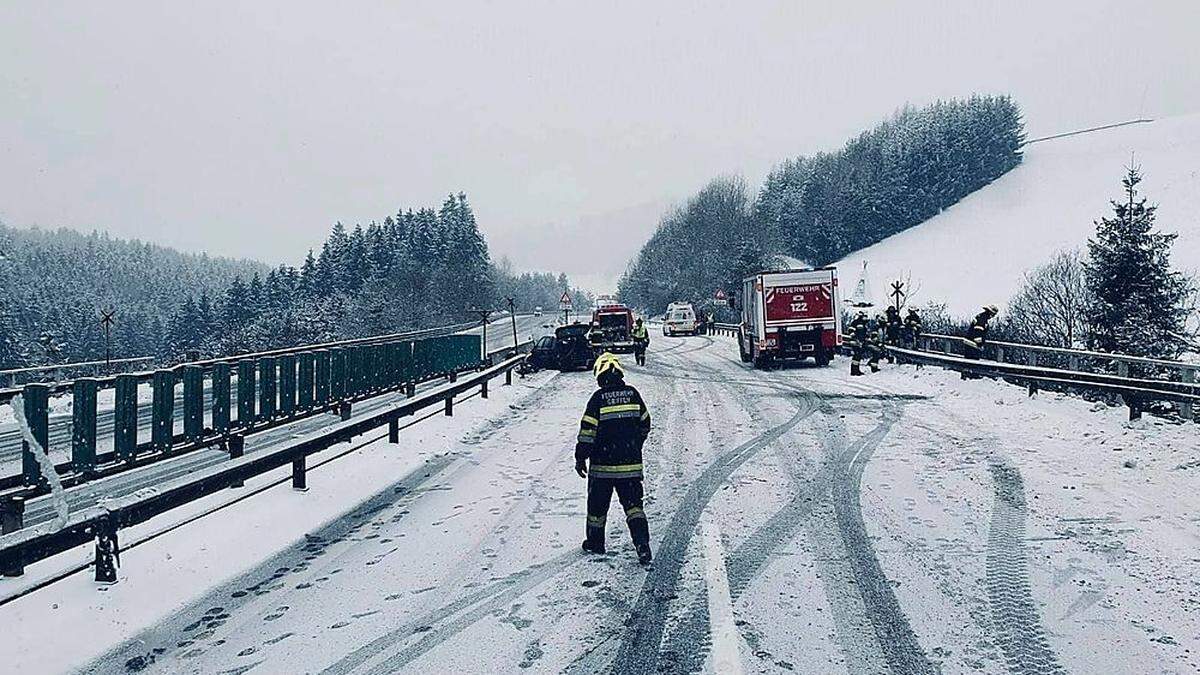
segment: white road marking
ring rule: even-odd
[[[740,636],[735,625],[725,560],[725,553],[718,527],[713,519],[706,514],[701,521],[710,630],[712,638],[710,661],[712,672],[722,675],[739,675],[743,673],[740,649]]]

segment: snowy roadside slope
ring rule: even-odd
[[[1086,249],[1086,240],[1094,231],[1094,221],[1111,212],[1109,200],[1119,195],[1122,175],[1131,160],[1144,171],[1143,195],[1159,205],[1157,224],[1161,231],[1180,233],[1173,253],[1173,265],[1190,273],[1200,269],[1200,113],[1037,142],[1026,147],[1023,164],[926,222],[855,253],[836,264],[856,275],[866,259],[874,289],[899,276],[912,276],[915,303],[946,302],[951,313],[964,316],[986,303],[1005,304],[1020,287],[1024,273],[1049,259],[1058,249]]]

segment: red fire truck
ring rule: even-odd
[[[589,334],[589,339],[592,346],[597,352],[609,351],[614,352],[632,352],[634,347],[632,336],[634,321],[633,312],[624,305],[613,303],[596,307],[593,313],[591,330]]]
[[[742,290],[742,318],[738,337],[741,360],[761,369],[776,361],[812,358],[821,367],[829,364],[841,343],[841,330],[837,299],[838,284],[836,267],[765,272],[744,278]]]

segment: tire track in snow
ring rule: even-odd
[[[986,585],[993,621],[994,637],[1002,652],[1009,672],[1016,674],[1059,674],[1067,672],[1059,663],[1045,636],[1029,582],[1025,541],[1025,519],[1026,507],[1023,480],[1018,469],[1003,457],[993,456],[989,463],[995,497],[989,531],[986,567]]]
[[[658,668],[659,650],[668,613],[668,601],[675,595],[684,562],[685,553],[695,533],[701,514],[718,489],[725,483],[731,474],[760,450],[784,435],[817,409],[810,396],[799,395],[800,408],[789,420],[717,457],[693,482],[681,500],[665,530],[666,534],[659,543],[656,561],[643,584],[620,644],[611,671],[618,674],[656,672]]]

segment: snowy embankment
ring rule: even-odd
[[[952,314],[965,317],[989,302],[1003,306],[1021,286],[1025,272],[1047,261],[1057,250],[1086,249],[1086,241],[1094,232],[1094,221],[1111,213],[1109,200],[1119,196],[1125,167],[1136,163],[1144,173],[1142,196],[1159,205],[1156,222],[1160,231],[1179,233],[1171,259],[1175,267],[1190,274],[1200,270],[1200,115],[1187,115],[1035,142],[1025,146],[1023,164],[926,222],[855,253],[837,263],[851,282],[867,260],[873,289],[882,294],[891,280],[911,277],[914,303],[919,306],[930,302],[945,303]]]

